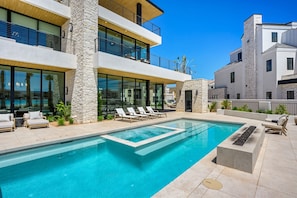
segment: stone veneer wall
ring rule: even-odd
[[[245,87],[245,94],[244,98],[249,99],[257,98],[257,88],[256,57],[256,49],[257,45],[256,34],[256,25],[262,23],[262,16],[260,15],[254,15],[247,19],[244,23],[244,34],[242,38],[242,54],[243,62],[245,70],[245,81],[244,79]]]
[[[184,112],[185,110],[185,91],[188,90],[192,90],[192,112],[201,113],[209,112],[208,111],[208,81],[204,79],[200,79],[196,80],[191,80],[183,82],[177,82],[176,85],[176,100],[177,102],[176,111],[180,111]],[[195,94],[198,89],[198,95]]]
[[[77,69],[74,71],[70,71],[66,73],[66,83],[68,87],[68,93],[67,98],[71,98],[72,113],[77,123],[82,123],[97,122],[97,71],[94,67],[94,63],[93,63],[95,51],[94,46],[94,40],[99,36],[97,35],[98,29],[98,0],[74,0],[70,2],[71,12],[71,22],[73,25],[73,31],[70,37],[75,38],[75,52],[77,56]]]

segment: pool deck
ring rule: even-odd
[[[216,148],[206,156],[161,190],[153,197],[187,197],[191,198],[201,197],[205,198],[212,197],[238,197],[276,198],[297,197],[297,127],[291,118],[287,125],[288,131],[288,136],[272,134],[265,134],[265,138],[253,174],[248,173],[215,164],[211,161],[216,157]],[[95,123],[58,127],[50,126],[50,128],[30,129],[22,127],[17,128],[14,132],[0,132],[0,154],[33,147],[90,136],[105,134],[111,131],[115,130],[167,121],[168,120],[182,117],[209,120],[239,122],[256,125],[263,122],[247,119],[221,115],[213,113],[206,113],[202,114],[194,113],[168,112],[166,118],[160,118],[134,122],[131,123],[119,120],[112,120]],[[222,188],[218,190],[213,190],[208,188],[203,185],[203,180],[209,178],[214,179],[222,184]]]

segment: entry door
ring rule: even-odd
[[[188,112],[192,112],[192,90],[186,90],[185,93],[185,111]]]

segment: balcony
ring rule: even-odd
[[[132,61],[144,63],[146,65],[150,65],[162,68],[171,70],[176,72],[185,74],[190,75],[191,73],[191,68],[180,68],[178,62],[176,61],[170,60],[148,53],[146,48],[142,48],[139,46],[129,46],[118,43],[113,40],[110,40],[101,38],[97,39],[95,39],[95,48],[96,52],[98,51],[103,52],[128,59]]]
[[[2,46],[0,49],[0,63],[2,64],[15,65],[27,67],[38,68],[41,66],[59,68],[64,70],[76,68],[76,64],[75,47],[74,48],[75,42],[74,41],[54,35],[42,32],[22,26],[2,21],[0,21],[0,46]]]
[[[75,54],[75,41],[70,39],[62,38],[58,36],[46,33],[15,24],[3,21],[0,21],[0,37],[10,38],[8,39],[14,40],[18,43],[21,43],[34,46],[41,46],[53,49],[53,50],[65,52]],[[65,46],[66,47],[61,47],[61,46]]]
[[[152,23],[148,20],[139,16],[135,13],[123,6],[116,2],[112,0],[105,0],[103,1],[99,1],[100,6],[101,6],[123,17],[134,23],[135,23],[152,32],[160,36],[161,35],[161,31],[159,27]]]

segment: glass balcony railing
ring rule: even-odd
[[[158,56],[151,54],[149,55],[145,52],[148,50],[141,48],[140,48],[133,46],[129,46],[118,43],[112,40],[111,40],[99,38],[95,39],[95,52],[99,51],[130,59],[134,61],[138,61],[155,66],[156,66],[187,74],[191,75],[191,68],[187,67],[188,68],[180,68],[180,66],[178,62],[173,60],[171,60]]]
[[[99,4],[105,8],[127,19],[137,24],[154,33],[158,35],[161,35],[161,31],[159,27],[152,23],[148,20],[145,19],[133,12],[128,9],[117,3],[112,0],[109,0],[105,1],[99,1]]]
[[[58,36],[46,33],[15,24],[3,21],[0,21],[0,36],[3,37],[13,39],[18,43],[21,43],[34,46],[41,46],[51,48],[54,50],[59,51],[75,54],[75,41],[70,39],[62,38]]]

